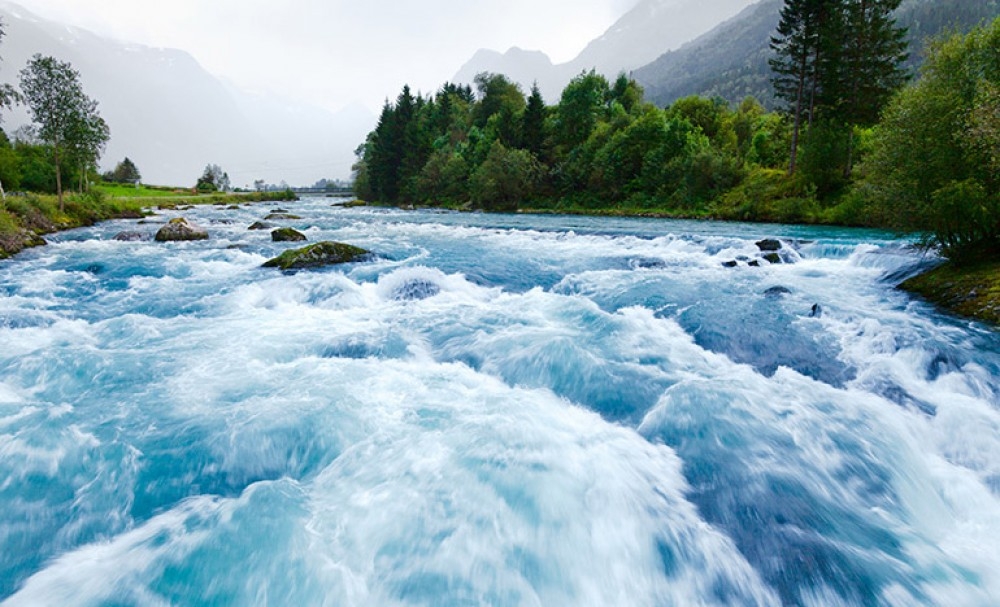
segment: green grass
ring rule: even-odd
[[[189,190],[149,187],[100,186],[85,194],[65,194],[64,207],[61,211],[55,195],[28,194],[23,196],[9,196],[5,203],[0,203],[0,259],[12,256],[25,248],[45,244],[40,236],[51,232],[91,225],[97,222],[117,218],[142,217],[149,207],[172,208],[182,205],[215,204],[237,204],[257,202],[295,200],[293,192],[272,192],[193,194]]]
[[[111,197],[126,198],[151,198],[187,196],[191,195],[192,190],[181,188],[173,188],[161,186],[154,186],[140,185],[138,188],[132,185],[118,184],[102,184],[93,188]]]

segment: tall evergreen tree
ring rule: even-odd
[[[841,59],[832,74],[828,75],[829,103],[837,119],[848,126],[848,155],[844,173],[850,175],[853,162],[853,126],[871,126],[877,123],[882,110],[892,95],[906,80],[907,76],[902,66],[907,57],[906,30],[897,26],[893,15],[902,0],[847,0],[842,15],[840,45]]]
[[[804,121],[811,121],[815,112],[815,105],[819,87],[818,73],[823,62],[827,39],[824,35],[823,25],[830,23],[829,16],[835,0],[785,0],[776,33],[771,39],[770,46],[775,55],[769,62],[774,75],[772,81],[776,97],[784,100],[793,118],[793,128],[790,154],[789,173],[795,173],[801,131]]]
[[[545,126],[546,110],[544,101],[536,83],[532,87],[523,116],[521,134],[522,146],[537,157],[541,157],[545,139]]]

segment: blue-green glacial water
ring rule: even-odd
[[[121,220],[53,236],[49,245],[0,263],[0,601],[3,605],[660,606],[727,605],[1000,606],[1000,337],[987,328],[945,315],[893,287],[929,260],[888,234],[845,230],[651,220],[486,215],[333,208],[327,198],[288,204],[309,240],[338,240],[371,249],[375,260],[331,269],[285,274],[259,266],[286,247],[247,227],[271,207],[200,208],[183,214],[210,229],[210,241],[179,244],[113,241],[121,230],[155,231],[158,226]],[[787,264],[726,268],[723,261],[758,258],[756,239],[781,237]]]

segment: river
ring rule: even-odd
[[[374,251],[371,261],[326,270],[284,273],[259,266],[289,245],[271,243],[268,232],[246,230],[271,207],[202,207],[182,213],[210,230],[211,240],[193,243],[117,242],[120,230],[156,231],[157,225],[121,220],[51,236],[50,244],[0,263],[0,599],[3,605],[667,606],[712,605],[1000,605],[1000,337],[988,328],[946,315],[894,288],[900,279],[933,262],[890,234],[857,230],[675,221],[333,208],[330,199],[316,198],[285,205],[309,239],[345,241]],[[785,263],[752,265],[763,237],[781,238]]]

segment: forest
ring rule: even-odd
[[[689,96],[661,108],[646,101],[642,87],[623,73],[612,81],[593,71],[577,75],[553,105],[545,102],[535,87],[528,94],[502,74],[480,73],[473,86],[449,83],[427,96],[406,87],[384,106],[377,126],[357,150],[356,193],[367,201],[395,205],[422,205],[491,211],[534,211],[643,215],[874,226],[927,233],[927,242],[955,258],[1000,250],[1000,160],[1000,21],[929,40],[926,58],[916,76],[905,68],[909,57],[906,33],[890,15],[899,2],[787,0],[772,41],[772,86],[783,107],[771,112],[751,96],[734,105],[722,99]]]

